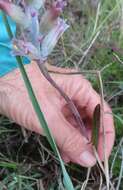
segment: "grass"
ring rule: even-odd
[[[109,0],[99,1],[98,8],[96,9],[90,7],[90,1],[93,2],[93,0],[84,1],[80,0],[76,1],[71,1],[66,9],[64,16],[68,21],[70,25],[70,29],[66,33],[59,42],[57,47],[52,54],[49,61],[52,64],[63,67],[74,67],[79,68],[92,83],[94,88],[100,93],[100,86],[94,72],[100,71],[100,73],[103,84],[104,97],[111,106],[113,110],[116,130],[116,139],[109,163],[109,168],[110,180],[116,190],[122,190],[123,184],[123,175],[122,171],[123,165],[123,111],[123,62],[122,64],[123,56],[123,36],[121,23],[122,23],[121,1],[115,0]],[[36,134],[30,132],[17,126],[16,124],[1,116],[0,121],[0,190],[7,190],[5,189],[14,190],[44,190],[42,189],[51,190],[63,190],[62,178],[59,164],[45,139]],[[106,182],[104,176],[98,166],[91,169],[91,171],[71,163],[67,168],[72,179],[76,190],[85,189],[106,189]],[[85,175],[86,172],[87,178]]]

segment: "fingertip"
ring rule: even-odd
[[[66,138],[66,142],[65,140],[63,147],[62,145],[62,153],[64,152],[67,157],[68,157],[67,160],[66,159],[65,157],[62,158],[66,161],[71,161],[72,162],[80,165],[84,167],[91,167],[96,164],[96,159],[94,155],[93,156],[93,152],[91,144],[89,144],[88,140],[83,136],[82,136],[80,132],[75,129],[74,128],[71,132],[71,134]],[[69,157],[70,160],[68,160]]]
[[[96,163],[96,159],[92,152],[91,152],[87,150],[83,152],[80,154],[79,160],[78,158],[78,163],[84,167],[91,167],[95,165]]]

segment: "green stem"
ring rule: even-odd
[[[26,87],[28,92],[28,94],[32,103],[34,109],[36,113],[40,123],[40,125],[43,129],[52,148],[56,155],[58,156],[60,163],[63,174],[64,180],[64,184],[66,188],[66,190],[74,190],[74,188],[71,180],[67,172],[63,162],[60,155],[59,151],[52,135],[42,112],[35,95],[33,89],[26,72],[24,66],[22,62],[22,58],[20,56],[16,56],[16,59],[21,73]],[[11,40],[13,38],[13,34],[9,25],[9,23],[5,14],[3,12],[3,16],[5,24],[8,34],[10,37]]]

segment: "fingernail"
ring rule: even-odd
[[[80,161],[82,165],[86,167],[90,167],[96,164],[96,158],[92,155],[93,154],[88,151],[84,151],[80,156]]]

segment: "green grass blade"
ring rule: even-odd
[[[66,190],[74,190],[74,188],[71,180],[67,172],[63,162],[60,155],[59,151],[53,137],[47,124],[43,114],[37,100],[33,90],[30,82],[26,72],[23,64],[22,59],[20,56],[16,56],[16,57],[20,71],[22,75],[24,82],[28,92],[28,94],[32,103],[34,109],[36,113],[39,120],[40,124],[44,131],[47,137],[47,139],[56,155],[58,156],[60,163],[63,174],[64,182],[64,184],[66,188]],[[8,34],[12,39],[13,35],[6,16],[3,12],[5,25],[8,33]]]
[[[2,14],[2,15],[5,26],[9,36],[12,40],[13,37],[13,34],[10,27],[7,17],[3,11]]]
[[[0,162],[0,167],[8,168],[13,169],[17,169],[17,164],[13,163],[5,162]]]

